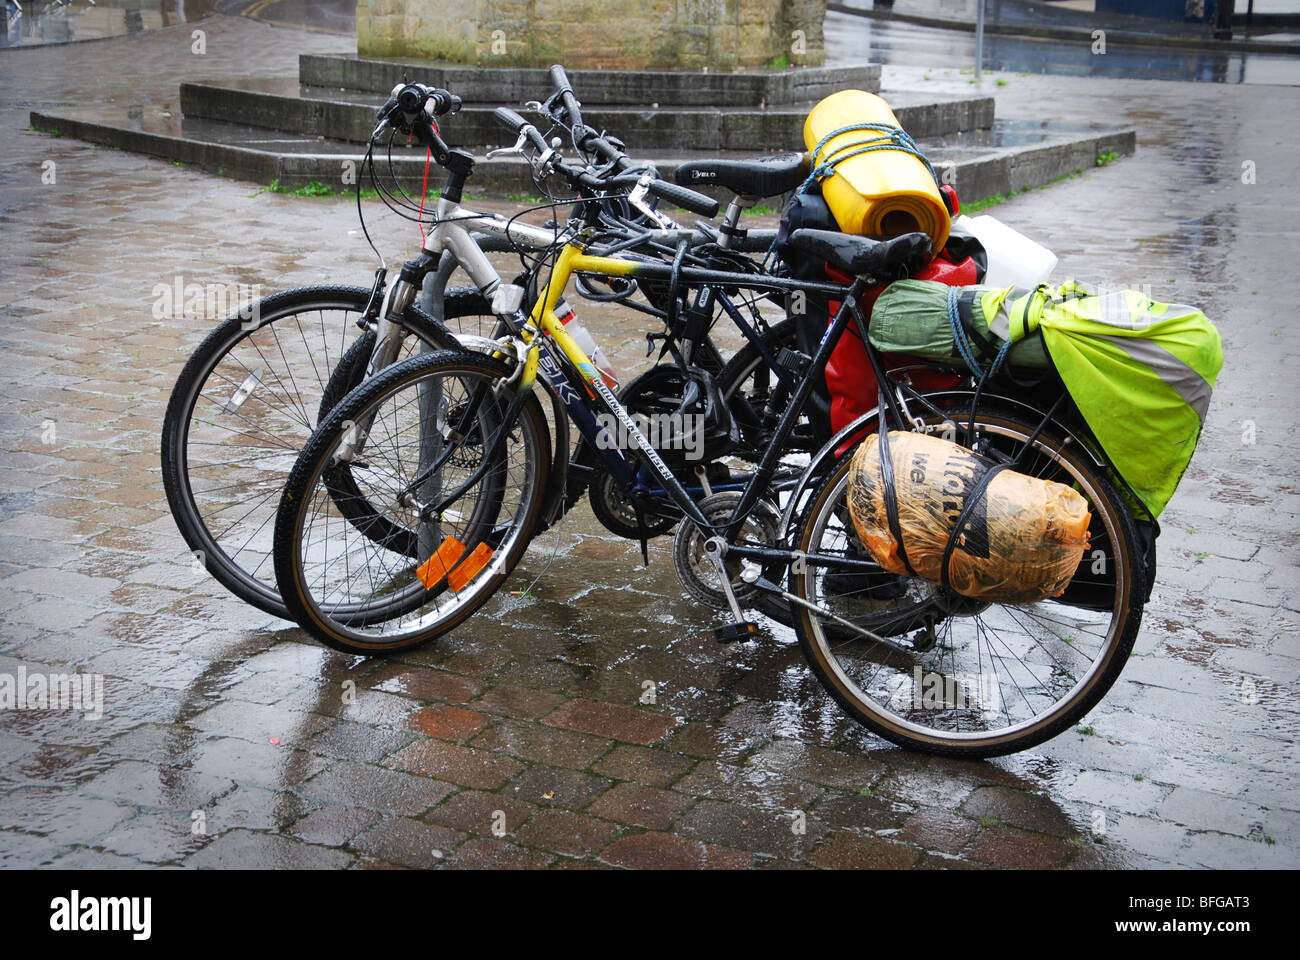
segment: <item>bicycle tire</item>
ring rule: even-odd
[[[336,356],[352,365],[352,378],[364,376],[365,363],[357,363],[374,343],[374,331],[358,329],[352,321],[359,317],[370,300],[371,289],[357,286],[317,285],[280,292],[259,301],[252,325],[246,316],[234,315],[216,325],[189,358],[174,387],[164,416],[160,452],[164,487],[173,517],[189,549],[199,558],[209,573],[231,593],[266,613],[288,619],[288,613],[270,575],[258,576],[270,552],[240,556],[245,550],[223,542],[224,532],[212,530],[211,518],[197,502],[189,448],[196,407],[212,373],[252,334],[292,318],[318,313],[323,327],[325,312],[344,314],[338,325],[339,348]],[[414,306],[407,311],[403,321],[416,338],[441,349],[457,346],[452,333]],[[291,450],[295,455],[319,421],[320,413],[339,399],[347,390],[326,391],[335,378],[326,377],[320,404],[302,405],[302,422],[294,432],[300,442]],[[477,290],[469,287],[446,292],[448,315],[471,317],[486,308]],[[265,506],[268,520],[273,518],[279,483],[267,482],[276,488],[254,506],[254,512]],[[329,352],[319,359],[319,368],[335,369]]]

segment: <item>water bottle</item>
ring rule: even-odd
[[[576,317],[574,310],[562,297],[556,304],[555,313],[569,334],[592,360],[600,372],[607,386],[616,394],[619,389],[619,382],[616,373],[587,328]]]

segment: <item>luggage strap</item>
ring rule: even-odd
[[[992,346],[983,336],[974,330],[972,315],[973,304],[967,304],[967,320],[964,324],[961,314],[962,287],[948,287],[948,317],[953,334],[954,343],[964,361],[976,379],[981,381],[987,376],[992,376],[1000,369],[1011,346],[1011,339],[1005,340],[987,371],[980,366],[975,356],[969,333],[973,333],[985,348]]]
[[[950,562],[959,537],[968,523],[976,508],[985,498],[987,489],[992,480],[1003,470],[1010,468],[1011,463],[1000,463],[991,467],[980,480],[968,496],[961,512],[948,538],[941,560],[940,570],[941,586],[947,590],[951,590],[950,573]]]
[[[891,534],[898,546],[898,555],[909,575],[917,576],[908,558],[899,520],[897,497],[888,433],[888,416],[884,391],[878,386],[878,407],[881,412],[879,427],[879,452],[880,456],[882,489],[887,521]]]

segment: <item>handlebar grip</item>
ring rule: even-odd
[[[716,216],[720,203],[715,199],[666,181],[657,179],[650,181],[648,188],[650,192],[660,198],[699,215],[709,218]]]
[[[564,67],[559,64],[554,64],[550,69],[551,79],[569,114],[570,126],[580,129],[584,126],[580,110],[580,105],[577,100]]]
[[[547,143],[534,126],[514,111],[505,107],[499,107],[494,110],[494,116],[508,127],[511,131],[517,135],[521,132],[525,132],[531,143],[540,151],[545,151],[548,147]]]
[[[433,115],[438,116],[457,113],[462,105],[462,99],[458,96],[440,88],[431,91],[429,101],[434,104]]]
[[[609,162],[618,163],[627,159],[627,155],[623,151],[616,147],[606,139],[592,132],[581,139],[580,144],[581,149],[598,154]]]

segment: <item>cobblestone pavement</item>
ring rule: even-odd
[[[1227,360],[1198,455],[1164,519],[1160,576],[1134,656],[1113,691],[1079,728],[1028,754],[985,763],[941,761],[896,750],[845,719],[811,677],[789,632],[766,644],[717,648],[703,631],[713,614],[686,600],[662,548],[640,569],[635,548],[602,535],[586,508],[526,556],[519,578],[541,574],[553,549],[565,555],[526,599],[507,596],[433,647],[390,661],[339,656],[239,603],[195,570],[165,508],[157,460],[159,421],[176,373],[208,325],[150,316],[155,283],[261,283],[266,291],[327,279],[363,282],[372,268],[348,202],[253,194],[250,185],[26,130],[26,110],[76,100],[173,104],[179,79],[257,72],[293,75],[297,51],[346,51],[349,41],[227,18],[207,21],[207,57],[190,54],[190,25],[127,40],[0,54],[0,314],[0,393],[0,673],[79,670],[107,677],[101,720],[64,712],[0,711],[0,863],[12,866],[497,866],[922,867],[1297,866],[1300,837],[1295,738],[1300,659],[1293,307],[1297,237],[1289,182],[1300,145],[1298,90],[1001,76],[999,115],[1124,120],[1140,127],[1138,156],[1005,202],[996,214],[1058,250],[1066,274],[1203,306],[1223,331]],[[627,371],[642,365],[640,328],[587,309],[595,333]],[[957,72],[891,69],[886,86],[967,91]],[[412,248],[411,227],[374,216],[391,259]],[[644,680],[658,683],[657,703],[640,703]]]

